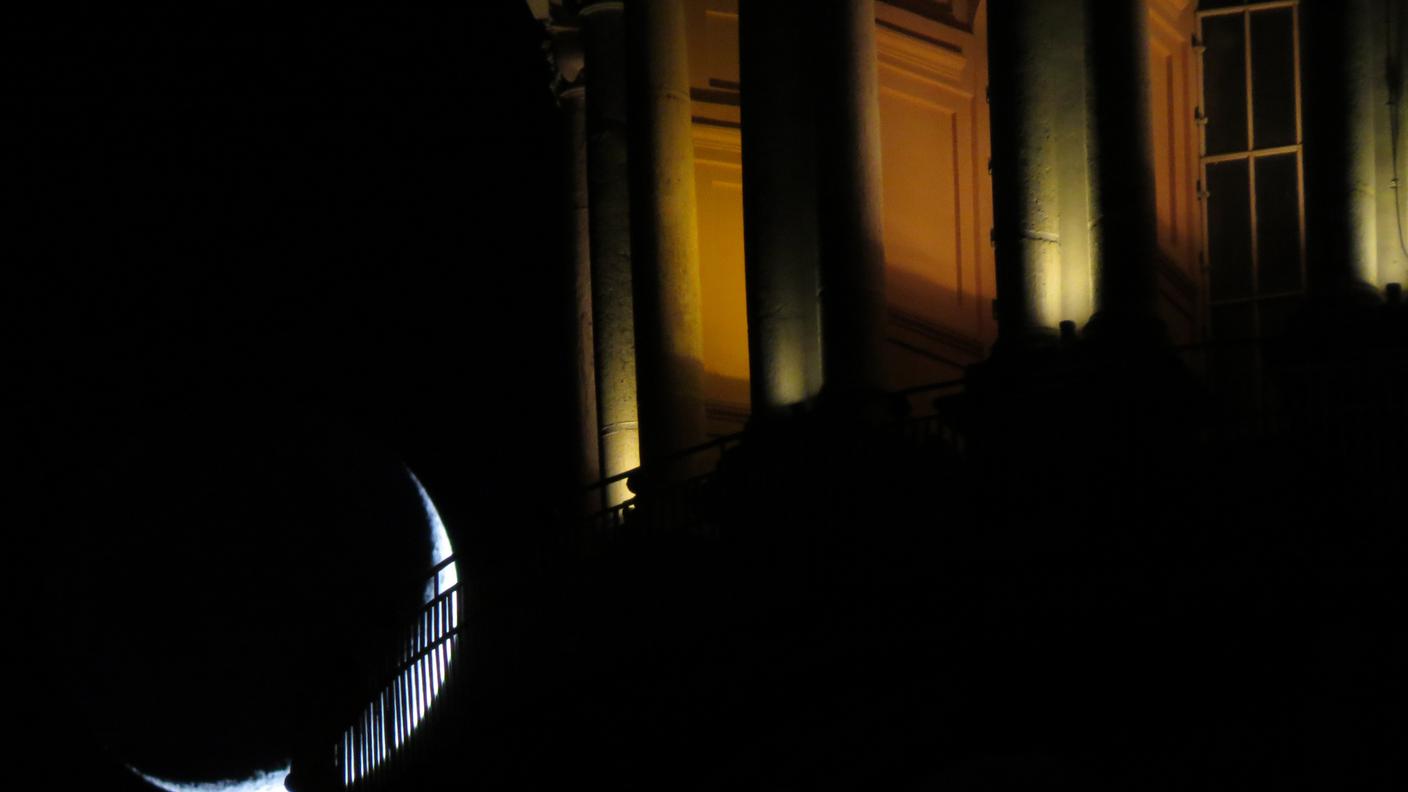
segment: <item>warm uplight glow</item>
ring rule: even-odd
[[[694,133],[695,172],[700,243],[702,316],[703,324],[703,360],[706,396],[712,403],[728,405],[741,411],[746,410],[749,400],[749,366],[745,288],[741,146],[739,130],[699,124]]]
[[[785,354],[778,355],[774,361],[773,371],[770,372],[774,391],[781,402],[787,405],[801,404],[816,395],[808,386],[805,364],[800,349],[801,340],[789,346]]]
[[[168,792],[281,792],[285,791],[284,780],[290,771],[290,767],[258,774],[247,779],[196,783],[183,783],[168,781],[143,773],[135,768],[128,766],[129,770],[150,784]]]
[[[628,434],[620,433],[612,442],[604,446],[603,472],[610,475],[633,470],[639,467],[640,461],[638,434],[633,431]],[[606,506],[609,508],[618,506],[632,497],[625,480],[608,484],[605,489]]]

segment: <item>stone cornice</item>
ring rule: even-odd
[[[978,8],[979,0],[876,0],[881,3],[905,10],[932,21],[971,33]]]
[[[912,73],[946,84],[961,80],[968,63],[966,55],[952,43],[924,37],[877,20],[877,51],[882,62],[898,66]]]
[[[1194,4],[1193,0],[1150,0],[1152,5],[1160,5],[1170,9],[1176,12],[1182,12],[1190,6]]]
[[[552,90],[560,96],[565,96],[573,89],[580,86],[583,67],[583,56],[580,35],[580,18],[571,7],[557,0],[540,4],[548,9],[548,16],[537,16],[545,33],[544,56],[551,73],[550,81]]]

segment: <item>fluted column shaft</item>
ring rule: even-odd
[[[701,297],[692,126],[683,0],[634,0],[627,5],[628,80],[630,101],[633,259],[637,356],[637,372],[643,461],[648,464],[705,441]]]
[[[752,414],[762,419],[784,415],[792,406],[811,400],[821,391],[822,377],[818,291],[818,243],[813,93],[805,36],[798,35],[798,26],[807,16],[810,3],[799,0],[742,0],[739,11],[742,131],[744,233]]]
[[[601,473],[606,478],[629,470],[640,464],[636,377],[636,349],[632,282],[625,46],[624,6],[619,2],[596,2],[581,9],[586,98],[587,170],[593,326]],[[629,496],[623,481],[607,489],[608,504],[617,503]]]

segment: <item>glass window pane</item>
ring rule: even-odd
[[[1243,14],[1207,17],[1201,22],[1206,50],[1204,54],[1204,113],[1207,119],[1206,130],[1206,153],[1213,154],[1247,150],[1247,121],[1244,22]]]
[[[1299,205],[1298,197],[1297,154],[1286,154],[1256,159],[1258,294],[1269,294],[1297,291],[1301,288]]]
[[[1250,14],[1252,45],[1252,86],[1255,144],[1258,149],[1297,143],[1295,124],[1294,28],[1291,8],[1282,8]]]
[[[1209,164],[1206,169],[1208,200],[1208,260],[1211,297],[1214,301],[1251,296],[1253,289],[1251,250],[1248,162],[1244,160]]]

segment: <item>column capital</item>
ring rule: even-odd
[[[818,223],[823,389],[829,402],[842,404],[883,392],[885,388],[884,350],[887,314],[881,183],[881,150],[874,0],[816,3],[814,56],[820,81],[831,89],[820,96],[816,108],[816,156],[826,167],[817,169]]]
[[[561,96],[574,87],[580,87],[584,59],[579,27],[574,19],[565,22],[555,20],[546,27],[550,44],[547,55],[553,74],[554,90]]]
[[[582,40],[581,19],[575,9],[575,5],[554,0],[550,3],[543,1],[540,8],[534,8],[536,18],[541,24],[546,37],[543,48],[543,54],[550,72],[550,89],[560,99],[578,95],[572,89],[581,87],[583,80],[584,56]]]

